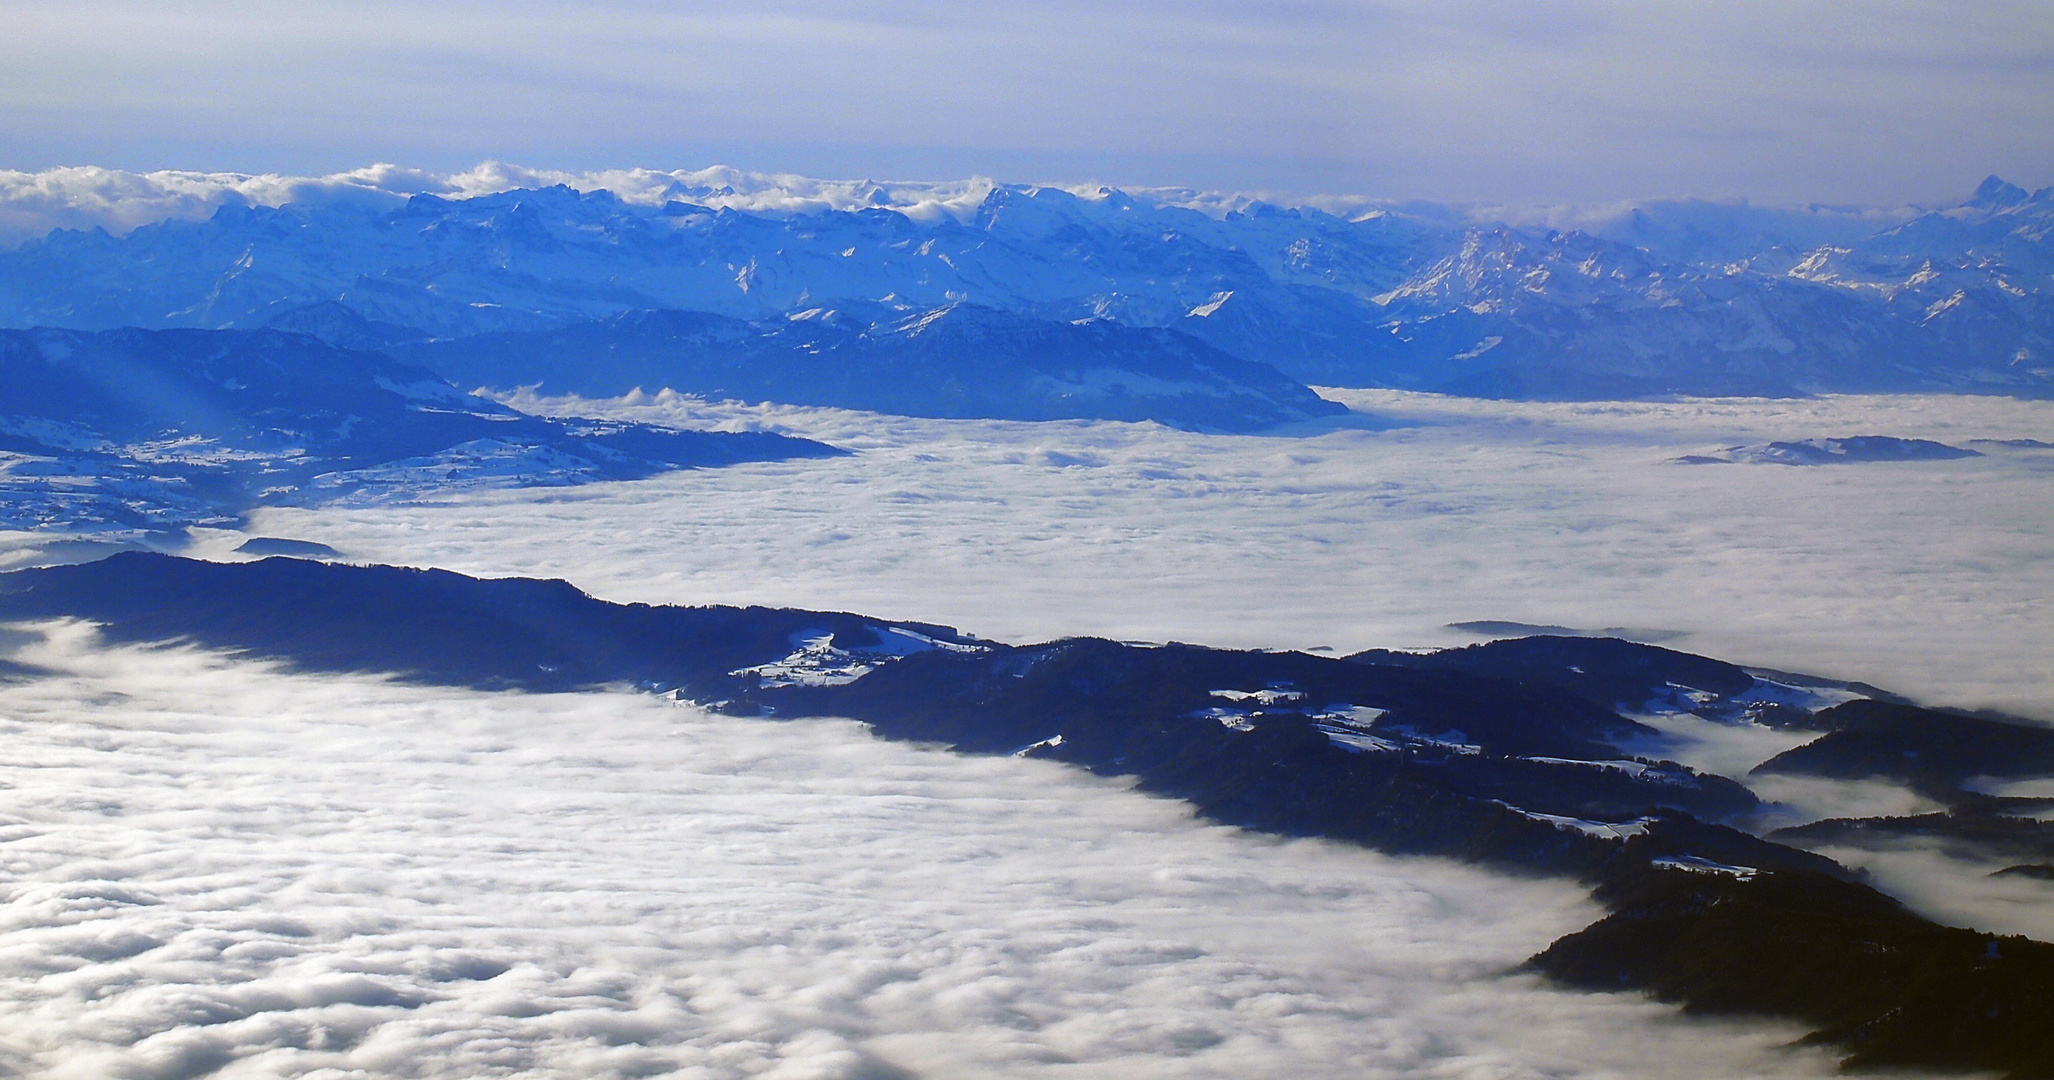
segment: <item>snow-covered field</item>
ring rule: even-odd
[[[46,634],[11,634],[0,651],[57,672],[0,691],[0,1074],[56,1078],[645,1077],[883,1080],[898,1077],[1203,1077],[1662,1078],[1831,1075],[1829,1056],[1778,1050],[1798,1033],[1785,1025],[1690,1022],[1636,997],[1557,992],[1502,970],[1598,913],[1579,887],[1315,842],[1285,842],[1194,821],[1183,806],[1049,763],[956,755],[872,739],[855,723],[738,721],[635,694],[515,695],[402,687],[370,679],[291,675],[186,649],[96,648],[86,627],[53,623]]]
[[[1728,660],[1867,681],[1941,704],[2001,707],[2054,722],[2054,448],[1998,447],[1970,440],[2054,440],[2054,403],[1971,397],[1847,397],[1531,405],[1373,391],[1328,391],[1360,414],[1282,437],[1205,436],[1138,424],[935,421],[773,406],[710,405],[685,398],[516,404],[698,426],[771,427],[858,450],[852,457],[679,473],[637,483],[457,495],[428,504],[263,511],[250,532],[327,542],[355,559],[439,566],[475,574],[560,576],[610,600],[787,604],[952,623],[970,632],[1011,641],[1083,634],[1254,647],[1435,647],[1473,639],[1446,624],[1490,619],[1629,632]],[[1671,459],[1741,444],[1853,435],[1931,439],[1986,452],[1964,460],[1799,466],[1671,464]],[[245,534],[219,534],[200,549],[223,557]]]

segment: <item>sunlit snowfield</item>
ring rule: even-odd
[[[1868,681],[1940,704],[1997,706],[2054,721],[2054,451],[1980,446],[1985,458],[1815,467],[1670,464],[1676,456],[1775,439],[1884,435],[1966,444],[1972,439],[2054,439],[2054,403],[1971,397],[1843,397],[1674,403],[1521,404],[1372,391],[1328,391],[1361,414],[1286,437],[1207,436],[1135,424],[927,421],[826,410],[713,405],[668,396],[639,403],[539,403],[544,407],[701,426],[766,427],[812,436],[858,452],[847,458],[685,472],[638,483],[454,495],[425,504],[262,512],[251,531],[328,542],[355,559],[430,565],[485,575],[557,575],[611,600],[785,604],[945,622],[1006,641],[1086,634],[1252,647],[1432,646],[1470,641],[1444,624],[1479,619],[1679,633],[1669,644],[1726,659]],[[202,545],[224,555],[240,535]]]
[[[1667,1078],[1829,1075],[1830,1057],[1778,1050],[1798,1033],[1785,1025],[1690,1022],[1636,997],[1558,992],[1502,970],[1598,913],[1577,886],[1313,842],[1285,842],[1195,822],[1183,806],[1049,763],[958,755],[871,739],[858,724],[722,719],[651,696],[486,694],[285,673],[183,649],[95,648],[87,627],[51,623],[46,636],[11,634],[3,651],[56,673],[0,686],[0,1071],[36,1077],[676,1077],[874,1080],[896,1077],[1204,1077]]]

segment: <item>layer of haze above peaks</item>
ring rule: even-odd
[[[540,2],[413,5],[380,0],[322,0],[283,8],[240,0],[165,4],[91,0],[66,6],[0,1],[13,49],[0,75],[0,167],[33,170],[72,165],[322,173],[382,159],[453,170],[489,157],[563,169],[727,163],[817,175],[958,176],[1521,202],[1693,196],[1893,204],[1954,198],[1992,171],[2033,187],[2054,181],[2054,10],[2030,1],[1684,5],[1577,0],[1533,6],[1414,0],[1009,5],[984,2],[851,5],[802,0],[773,3]]]

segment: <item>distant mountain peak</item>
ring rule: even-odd
[[[1981,183],[1966,205],[1987,210],[1998,210],[2021,204],[2029,200],[2031,195],[2027,190],[2004,180],[1992,173]]]

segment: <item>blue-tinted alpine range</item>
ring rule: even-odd
[[[149,223],[122,236],[59,230],[0,255],[0,320],[11,326],[288,329],[352,348],[408,348],[418,360],[487,385],[606,395],[657,382],[681,391],[958,416],[1111,416],[1231,428],[1275,419],[1305,404],[1256,363],[1304,383],[1545,399],[1930,390],[2042,394],[2054,393],[2053,188],[2030,193],[1993,176],[1961,203],[1918,212],[1768,211],[1741,204],[1657,203],[1579,230],[1462,221],[1458,210],[1419,205],[1338,213],[1228,198],[999,186],[937,212],[913,190],[874,184],[835,205],[792,213],[733,209],[734,188],[675,180],[638,189],[632,203],[607,190],[515,189],[474,197],[325,197],[277,206],[225,205],[204,219]],[[959,390],[864,387],[808,373],[808,356],[841,371],[931,363],[936,356],[979,367]],[[1183,397],[1224,398],[1210,415]],[[1025,356],[1001,347],[1040,334]],[[982,385],[1006,389],[1005,401],[980,398]]]

